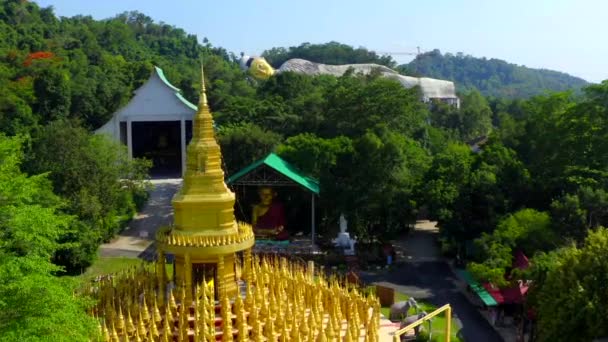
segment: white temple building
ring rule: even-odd
[[[126,105],[115,112],[110,120],[94,132],[100,134],[106,134],[128,146],[129,157],[144,157],[153,160],[152,174],[156,176],[175,176],[180,177],[185,169],[186,147],[191,137],[192,125],[192,119],[197,110],[196,106],[185,99],[181,94],[180,89],[172,85],[166,78],[162,69],[155,67],[150,77],[142,86],[135,91],[135,95]]]

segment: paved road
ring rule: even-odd
[[[401,247],[405,247],[405,257],[407,261],[397,269],[387,274],[375,275],[366,273],[362,277],[364,281],[369,283],[373,282],[390,286],[401,292],[418,299],[424,299],[438,306],[448,303],[452,305],[454,315],[460,322],[462,328],[460,332],[465,341],[478,342],[484,342],[503,341],[500,336],[481,315],[460,291],[456,284],[457,278],[446,262],[441,259],[438,253],[438,248],[434,241],[437,232],[422,224],[402,242]]]
[[[106,257],[141,257],[145,259],[150,259],[153,255],[154,247],[153,243],[157,229],[162,226],[171,224],[173,219],[173,211],[171,199],[182,184],[182,179],[161,179],[152,181],[153,188],[150,193],[150,198],[142,210],[133,218],[128,227],[109,243],[103,244],[100,248],[100,255]]]

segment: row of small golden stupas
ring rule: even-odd
[[[321,273],[314,273],[300,264],[295,264],[282,259],[258,259],[255,255],[249,265],[244,265],[245,275],[248,280],[241,293],[231,299],[221,287],[216,294],[213,285],[203,284],[197,286],[192,301],[187,300],[185,287],[171,290],[165,301],[160,301],[154,290],[155,271],[145,266],[103,280],[88,291],[100,301],[93,313],[100,317],[100,330],[103,341],[235,341],[367,341],[374,342],[378,340],[380,313],[379,303],[373,295],[360,293],[353,287],[344,286],[337,278],[327,278]],[[218,271],[223,272],[223,264]]]
[[[238,244],[254,239],[254,235],[253,230],[250,224],[239,222],[238,227],[238,231],[234,233],[222,235],[198,235],[176,234],[171,234],[171,227],[164,227],[158,230],[156,236],[156,241],[168,245],[190,247],[212,247],[225,245]]]

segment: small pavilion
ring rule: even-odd
[[[310,194],[311,212],[310,210],[311,224],[311,236],[312,244],[315,245],[316,230],[315,223],[316,219],[315,214],[315,197],[319,195],[320,191],[319,184],[317,180],[305,175],[295,167],[274,153],[270,153],[265,157],[245,167],[228,178],[227,184],[233,187],[243,187],[243,190],[249,187],[259,187],[263,186],[274,187],[298,187]]]

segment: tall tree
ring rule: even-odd
[[[86,314],[88,304],[84,298],[76,298],[73,294],[75,284],[69,280],[63,281],[53,276],[61,269],[50,262],[54,253],[62,247],[61,238],[69,233],[72,217],[61,214],[59,210],[63,205],[62,201],[52,193],[52,187],[45,175],[27,176],[19,168],[23,155],[21,151],[21,138],[10,138],[0,135],[0,191],[3,195],[0,201],[0,214],[3,218],[0,224],[0,341],[38,341],[59,340],[88,341],[96,336],[95,320]]]

